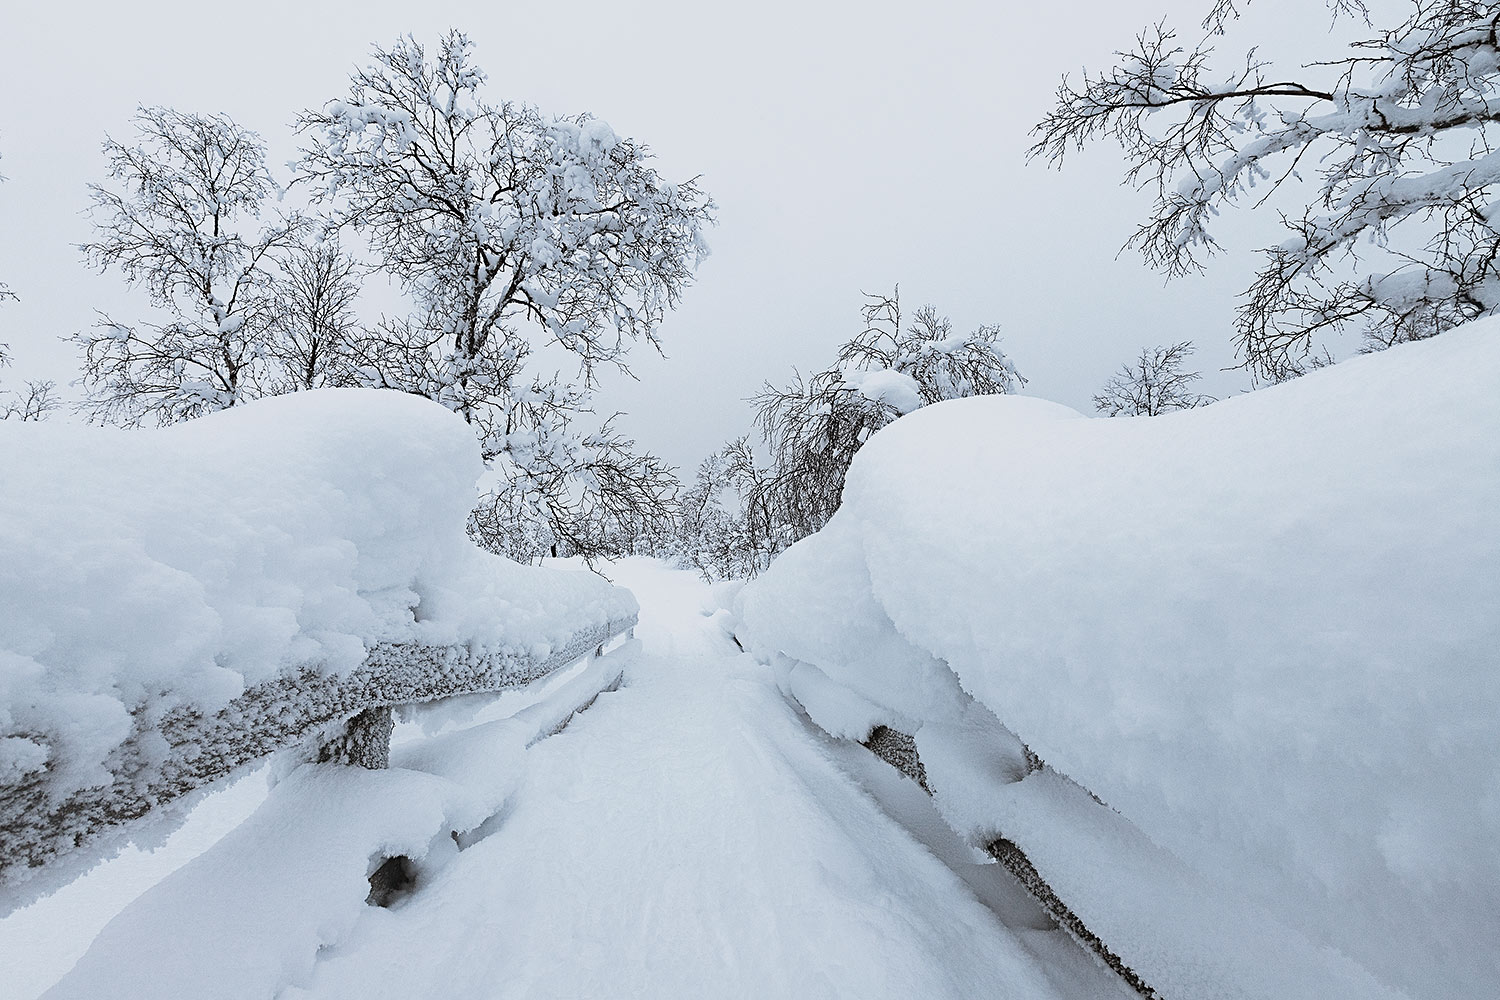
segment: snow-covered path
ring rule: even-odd
[[[284,997],[733,997],[907,996],[928,998],[1121,996],[1121,986],[1007,892],[997,868],[967,872],[990,906],[850,777],[863,763],[817,735],[780,697],[767,674],[699,613],[707,590],[692,577],[635,561],[619,568],[620,581],[640,596],[643,654],[620,692],[605,695],[565,731],[531,749],[522,783],[496,831],[464,851],[407,901],[388,910],[370,908],[347,940],[323,951],[310,979],[287,989]],[[922,827],[920,791],[875,762],[870,775]],[[1009,914],[1015,931],[1000,921],[995,909]]]

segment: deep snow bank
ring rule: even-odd
[[[966,691],[987,705],[1050,764],[1081,782],[1179,857],[1323,944],[1332,944],[1415,996],[1481,995],[1500,973],[1500,910],[1493,899],[1500,873],[1500,479],[1500,320],[1485,320],[1430,341],[1347,362],[1284,385],[1164,418],[1085,419],[1064,407],[1014,396],[967,399],[921,409],[878,434],[855,460],[841,510],[825,531],[788,551],[740,597],[741,636],[760,649],[815,664],[840,683],[918,724],[952,718]]]
[[[131,714],[189,704],[210,712],[258,682],[307,666],[341,673],[356,667],[374,642],[465,643],[544,656],[575,631],[634,613],[634,598],[590,574],[523,567],[479,551],[465,536],[464,525],[482,465],[472,433],[452,412],[413,396],[366,390],[328,390],[266,400],[161,431],[126,431],[0,422],[0,788],[45,768],[52,799],[111,780],[102,762],[131,729]]]

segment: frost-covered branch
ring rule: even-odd
[[[1058,165],[1069,151],[1101,138],[1118,142],[1126,155],[1126,180],[1156,195],[1151,217],[1126,242],[1171,277],[1203,267],[1204,257],[1220,249],[1213,233],[1214,219],[1229,204],[1263,205],[1279,192],[1307,198],[1306,209],[1282,215],[1292,238],[1263,251],[1267,262],[1248,289],[1235,323],[1240,356],[1256,377],[1275,381],[1299,373],[1314,355],[1314,336],[1358,320],[1381,343],[1429,334],[1500,308],[1495,260],[1500,244],[1492,218],[1500,177],[1500,155],[1494,146],[1500,121],[1500,4],[1419,0],[1406,22],[1351,45],[1349,56],[1304,68],[1315,80],[1281,80],[1251,50],[1229,74],[1210,67],[1214,51],[1208,41],[1187,47],[1164,25],[1147,30],[1112,69],[1061,84],[1054,109],[1035,127],[1032,155]],[[1215,31],[1236,13],[1232,3],[1219,3],[1208,26]],[[1336,13],[1366,15],[1361,4],[1335,2]]]

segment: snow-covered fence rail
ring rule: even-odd
[[[476,548],[464,530],[483,463],[471,428],[444,407],[408,395],[370,390],[324,390],[260,401],[157,431],[124,431],[42,424],[0,424],[0,914],[51,890],[128,840],[146,844],[176,823],[204,786],[275,750],[305,748],[309,758],[380,765],[385,757],[391,706],[519,686],[588,653],[632,625],[637,607],[631,594],[588,572],[518,565]]]
[[[813,722],[835,736],[852,738],[919,785],[931,797],[939,785],[947,793],[940,802],[940,812],[960,829],[976,805],[966,799],[1005,796],[1011,785],[1030,779],[1047,781],[1071,810],[1109,828],[1117,819],[1099,799],[1083,787],[1050,769],[1031,749],[981,706],[970,705],[960,721],[920,728],[839,685],[812,664],[786,664],[785,691]],[[1032,898],[1072,938],[1147,1000],[1160,1000],[1163,996],[1141,971],[1105,941],[1072,906],[1017,840],[1029,841],[1030,829],[999,831],[981,826],[965,837],[1012,874]],[[1102,844],[1102,864],[1130,864],[1137,859],[1109,853],[1118,844]],[[923,757],[923,748],[937,757],[935,777]]]
[[[217,712],[205,713],[184,705],[159,714],[145,707],[132,715],[132,731],[105,762],[113,781],[79,790],[60,801],[52,801],[45,771],[35,771],[0,786],[0,904],[47,865],[66,862],[77,853],[92,858],[120,827],[270,754],[301,746],[307,755],[379,766],[386,761],[392,707],[454,696],[519,688],[596,652],[633,628],[636,618],[633,614],[577,631],[564,646],[541,657],[505,650],[472,649],[464,645],[432,646],[409,643],[382,643],[373,647],[359,668],[344,677],[309,669],[252,686]],[[384,715],[383,737],[372,745],[360,739],[365,755],[340,754],[334,747],[349,746],[344,724],[359,717],[364,722]],[[19,734],[45,744],[45,734]]]
[[[1161,1000],[1161,995],[1142,975],[1100,938],[1059,894],[1020,845],[1007,837],[984,838],[982,848],[1014,877],[1063,930],[1138,993],[1149,1000]],[[932,791],[916,740],[911,735],[885,725],[878,725],[862,743],[867,749],[915,781],[931,796]],[[1106,808],[1095,796],[1061,776],[1053,775],[1059,778],[1081,808]],[[1041,772],[1047,765],[1022,744],[1028,774]]]

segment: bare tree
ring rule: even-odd
[[[1204,257],[1220,249],[1211,231],[1214,217],[1229,203],[1264,204],[1278,192],[1307,201],[1301,210],[1281,214],[1288,238],[1263,250],[1264,264],[1247,289],[1234,323],[1240,357],[1256,379],[1275,381],[1297,375],[1318,357],[1316,338],[1354,323],[1364,327],[1375,347],[1427,336],[1500,308],[1500,236],[1492,211],[1500,188],[1500,35],[1500,5],[1452,0],[1415,0],[1406,21],[1352,44],[1346,53],[1306,68],[1304,79],[1286,79],[1251,51],[1229,72],[1214,67],[1211,41],[1238,12],[1232,0],[1219,0],[1207,23],[1209,38],[1186,46],[1165,25],[1146,30],[1112,69],[1060,85],[1056,106],[1036,127],[1032,155],[1058,165],[1069,150],[1101,138],[1119,142],[1127,158],[1126,180],[1157,196],[1151,216],[1126,243],[1171,277],[1203,266]],[[1360,0],[1330,0],[1336,15],[1367,15]]]
[[[41,421],[61,405],[55,394],[55,383],[49,380],[39,380],[25,382],[25,389],[19,392],[11,391],[0,391],[0,420]],[[8,345],[0,342],[0,369],[8,367],[11,362]]]
[[[263,203],[276,189],[265,165],[265,148],[259,137],[222,115],[204,116],[157,107],[140,109],[134,119],[137,134],[129,144],[107,138],[104,147],[114,185],[90,185],[97,239],[81,247],[90,263],[101,270],[116,268],[166,314],[164,321],[127,324],[103,315],[94,328],[72,337],[84,349],[83,382],[90,395],[84,409],[97,419],[137,426],[148,418],[166,424],[229,406],[264,393],[268,330],[275,314],[268,288],[275,254],[290,247],[305,224],[299,217],[277,217],[260,226]]]
[[[273,392],[283,392],[359,384],[359,375],[355,369],[363,335],[353,308],[360,291],[357,262],[343,251],[336,238],[307,233],[290,248],[272,277],[269,291],[272,311],[267,349],[275,364],[271,378]]]
[[[1172,345],[1144,348],[1135,360],[1122,366],[1093,398],[1096,411],[1108,417],[1146,415],[1153,416],[1172,411],[1195,408],[1215,401],[1213,397],[1193,392],[1190,386],[1201,378],[1200,373],[1186,371],[1186,360],[1195,351],[1191,342],[1180,342]]]
[[[733,441],[700,463],[692,484],[681,496],[674,554],[681,563],[696,569],[709,582],[730,578],[750,578],[764,570],[784,545],[778,543],[770,502],[771,469],[758,464],[747,434]]]
[[[43,419],[60,405],[55,395],[55,384],[50,381],[27,381],[25,390],[19,393],[11,391],[0,391],[0,420],[15,419],[23,421],[35,421]],[[0,369],[8,367],[11,361],[8,345],[0,342]],[[5,283],[0,282],[0,303],[18,298]],[[0,183],[6,179],[0,174]]]
[[[940,315],[931,304],[920,307],[904,327],[898,287],[889,296],[865,293],[866,302],[860,313],[866,326],[861,335],[842,345],[838,356],[842,370],[890,371],[911,377],[924,405],[970,396],[1009,393],[1023,386],[1026,381],[999,347],[999,326],[983,324],[967,335],[955,335],[950,319]]]

